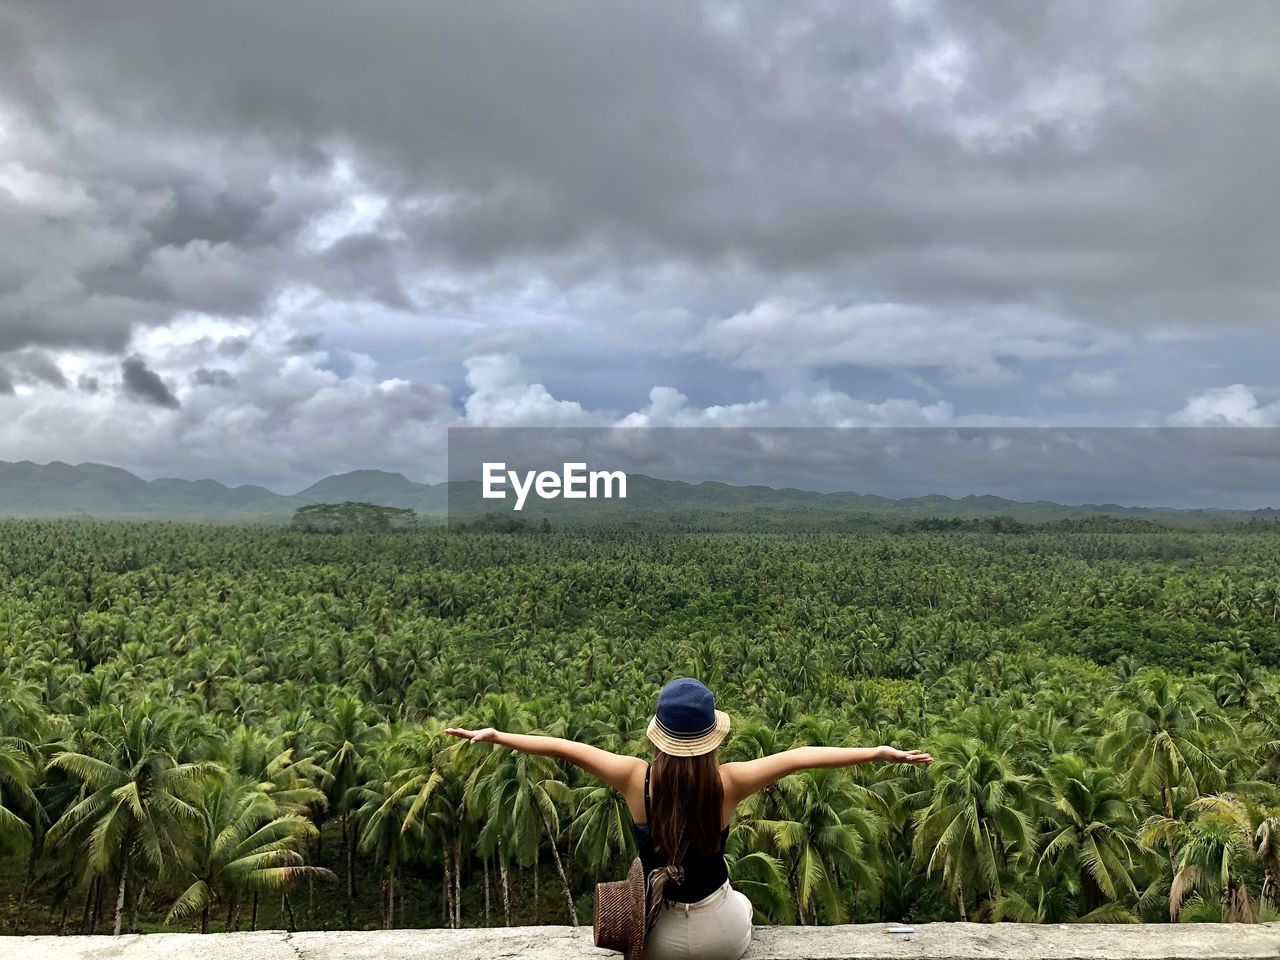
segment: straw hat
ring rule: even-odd
[[[669,755],[687,757],[702,755],[716,749],[730,730],[730,718],[727,714],[715,708],[714,694],[704,684],[693,678],[676,678],[661,689],[656,710],[645,733],[653,744]]]
[[[597,947],[620,951],[626,960],[640,960],[644,951],[646,927],[646,902],[644,873],[641,860],[637,857],[633,861],[625,880],[597,884],[593,915],[594,942]]]

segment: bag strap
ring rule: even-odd
[[[647,764],[644,785],[644,801],[646,818],[646,822],[651,826],[652,818],[650,806],[650,798],[649,787],[651,767]]]

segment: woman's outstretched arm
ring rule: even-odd
[[[915,764],[932,762],[932,756],[919,750],[902,751],[889,746],[869,747],[846,747],[804,746],[749,761],[728,763],[721,765],[733,805],[789,775],[805,769],[843,767],[875,760]]]
[[[571,762],[625,795],[638,777],[643,779],[645,762],[637,757],[616,754],[593,746],[558,737],[507,733],[490,728],[471,730],[447,727],[446,732],[474,743],[490,742],[526,753],[551,757]]]

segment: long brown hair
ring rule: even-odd
[[[667,865],[651,872],[648,878],[650,892],[649,923],[654,922],[661,905],[666,883],[683,881],[682,863],[689,853],[713,854],[719,851],[723,800],[723,790],[716,750],[694,757],[674,756],[656,748],[650,771],[650,833],[655,851],[668,861]]]

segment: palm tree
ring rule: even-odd
[[[1216,668],[1211,681],[1217,703],[1222,707],[1237,706],[1243,709],[1251,709],[1255,704],[1259,679],[1257,671],[1247,653],[1243,651],[1230,651],[1223,656]]]
[[[461,927],[461,891],[462,845],[465,813],[462,772],[457,765],[463,754],[446,749],[453,744],[438,720],[432,719],[422,726],[407,729],[383,751],[384,758],[393,753],[385,781],[360,794],[364,799],[362,819],[366,830],[361,842],[369,849],[380,849],[389,866],[389,917],[394,917],[395,873],[400,863],[412,856],[423,857],[433,850],[439,855],[443,868],[443,906],[450,927]]]
[[[962,920],[968,920],[968,893],[971,884],[977,882],[991,904],[1001,895],[1000,875],[1010,861],[1010,852],[1025,859],[1035,851],[1035,839],[1027,812],[1029,776],[1017,773],[1008,755],[991,749],[974,738],[950,734],[939,736],[930,773],[934,784],[927,805],[914,815],[916,831],[912,846],[916,863],[925,865],[928,876],[941,869],[944,883],[957,904]]]
[[[208,933],[210,908],[218,899],[227,903],[227,929],[232,927],[233,911],[238,915],[242,894],[252,893],[254,900],[253,926],[255,930],[257,898],[260,893],[285,891],[291,883],[306,876],[336,880],[335,874],[325,868],[306,865],[300,848],[318,832],[311,822],[297,813],[282,811],[273,798],[256,783],[220,781],[205,786],[196,841],[182,869],[193,881],[172,905],[164,921],[169,924],[199,912],[202,933]]]
[[[1262,863],[1264,879],[1260,897],[1264,900],[1270,900],[1273,905],[1280,906],[1280,809],[1274,808],[1261,817],[1253,836],[1255,857]]]
[[[419,792],[420,808],[411,813],[410,824],[421,820],[420,834],[429,842],[429,848],[436,850],[444,866],[444,905],[449,925],[454,928],[462,927],[461,905],[464,839],[473,832],[474,822],[467,811],[464,769],[457,765],[458,754],[437,755],[437,766],[434,785],[429,779]],[[489,918],[488,858],[495,852],[478,842],[471,846],[485,863],[486,925]],[[504,909],[509,919],[509,891],[504,882]],[[504,879],[506,875],[505,864],[502,869]]]
[[[1144,853],[1137,840],[1135,816],[1117,778],[1109,769],[1092,766],[1081,756],[1069,754],[1054,757],[1042,772],[1049,791],[1046,800],[1050,807],[1050,830],[1040,858],[1073,869],[1077,879],[1081,919],[1087,919],[1103,905],[1104,899],[1117,902],[1125,891],[1136,898],[1138,894],[1134,872]]]
[[[346,854],[346,901],[347,923],[351,926],[353,908],[357,893],[356,876],[358,833],[352,822],[354,811],[350,804],[355,797],[354,790],[360,783],[361,761],[383,734],[382,730],[371,723],[375,716],[373,710],[354,697],[346,694],[337,697],[329,711],[330,719],[322,726],[319,736],[320,752],[325,773],[324,785],[330,808],[341,816],[343,841]]]
[[[416,796],[423,788],[416,770],[405,770],[405,761],[398,756],[394,741],[388,741],[379,757],[367,759],[362,785],[352,788],[351,806],[359,829],[359,849],[366,853],[375,853],[378,860],[386,865],[387,893],[384,905],[384,927],[391,930],[395,925],[396,891],[402,864],[412,857],[416,845],[407,818],[414,805]]]
[[[33,789],[39,776],[42,757],[35,745],[19,737],[0,737],[0,852],[15,852],[25,856],[27,866],[14,920],[14,933],[21,932],[24,910],[35,875],[37,863],[42,854],[43,831],[48,818]]]
[[[577,926],[577,919],[572,894],[559,852],[560,806],[567,805],[569,798],[558,764],[551,758],[512,751],[490,748],[469,774],[467,786],[475,810],[482,804],[488,819],[481,831],[482,842],[496,846],[499,841],[525,865],[532,864],[538,856],[542,839],[548,840],[561,884],[571,925]],[[490,721],[485,724],[508,730],[521,730],[526,713],[514,709],[509,697],[490,694],[486,698],[484,709],[495,719],[506,718],[506,727]]]
[[[188,853],[190,829],[200,822],[201,787],[209,780],[222,776],[221,768],[210,762],[178,763],[170,752],[170,724],[180,724],[180,715],[143,704],[119,710],[121,740],[115,746],[111,760],[69,751],[59,752],[50,762],[50,768],[65,771],[83,784],[84,797],[64,813],[50,829],[47,840],[54,847],[66,844],[87,846],[89,874],[98,878],[117,877],[117,891],[113,933],[119,935],[131,876],[142,883],[160,876],[167,866],[182,861]]]
[[[1170,919],[1176,922],[1188,892],[1196,891],[1209,901],[1220,900],[1223,919],[1229,922],[1256,920],[1258,909],[1246,882],[1248,862],[1258,858],[1253,843],[1255,832],[1247,802],[1229,794],[1201,796],[1188,804],[1183,820],[1154,815],[1143,824],[1141,836],[1145,843],[1163,843],[1176,853],[1175,869],[1169,895]]]
[[[531,864],[538,855],[543,838],[549,843],[564,895],[571,925],[577,926],[576,910],[558,847],[560,818],[559,803],[564,803],[568,797],[556,787],[563,787],[557,763],[549,758],[510,751],[492,751],[471,774],[471,785],[478,795],[486,798],[487,821],[481,833],[499,832],[510,841],[509,847],[524,864]]]
[[[631,828],[632,816],[625,800],[620,793],[607,786],[587,784],[573,790],[572,808],[576,812],[570,828],[576,840],[574,855],[581,863],[602,875],[613,875],[621,864],[629,863],[636,854],[635,839]]]
[[[1141,671],[1123,690],[1128,707],[1119,705],[1112,729],[1098,742],[1099,755],[1110,758],[1113,768],[1125,770],[1128,790],[1158,800],[1165,819],[1172,820],[1175,815],[1175,792],[1181,791],[1191,799],[1203,792],[1223,789],[1226,775],[1210,753],[1212,735],[1231,732],[1206,691],[1200,685],[1177,679],[1158,667]],[[1176,874],[1175,851],[1169,847],[1170,866]]]
[[[788,881],[795,894],[800,923],[817,922],[817,908],[820,904],[830,922],[841,923],[849,916],[840,893],[842,880],[852,886],[851,903],[858,889],[872,888],[878,879],[876,846],[883,832],[883,820],[867,806],[863,790],[844,771],[825,769],[804,771],[781,781],[787,818],[757,821],[756,827],[771,839],[780,854],[789,861]]]
[[[14,737],[0,737],[0,848],[24,853],[30,850],[33,838],[33,828],[38,828],[44,820],[43,810],[32,788],[38,768],[39,752],[30,742]]]
[[[725,849],[726,864],[733,887],[746,895],[752,902],[754,909],[772,918],[783,919],[792,914],[795,908],[792,890],[788,883],[786,867],[780,859],[764,851],[752,848],[761,837],[756,825],[740,817],[738,822],[731,826]]]
[[[276,751],[279,742],[258,735],[255,751],[246,743],[256,731],[243,730],[242,734],[245,750],[233,752],[233,759],[225,764],[229,773],[252,778],[281,811],[312,817],[315,811],[322,811],[327,808],[328,798],[319,785],[325,781],[326,770],[309,758],[296,759],[294,747]]]

